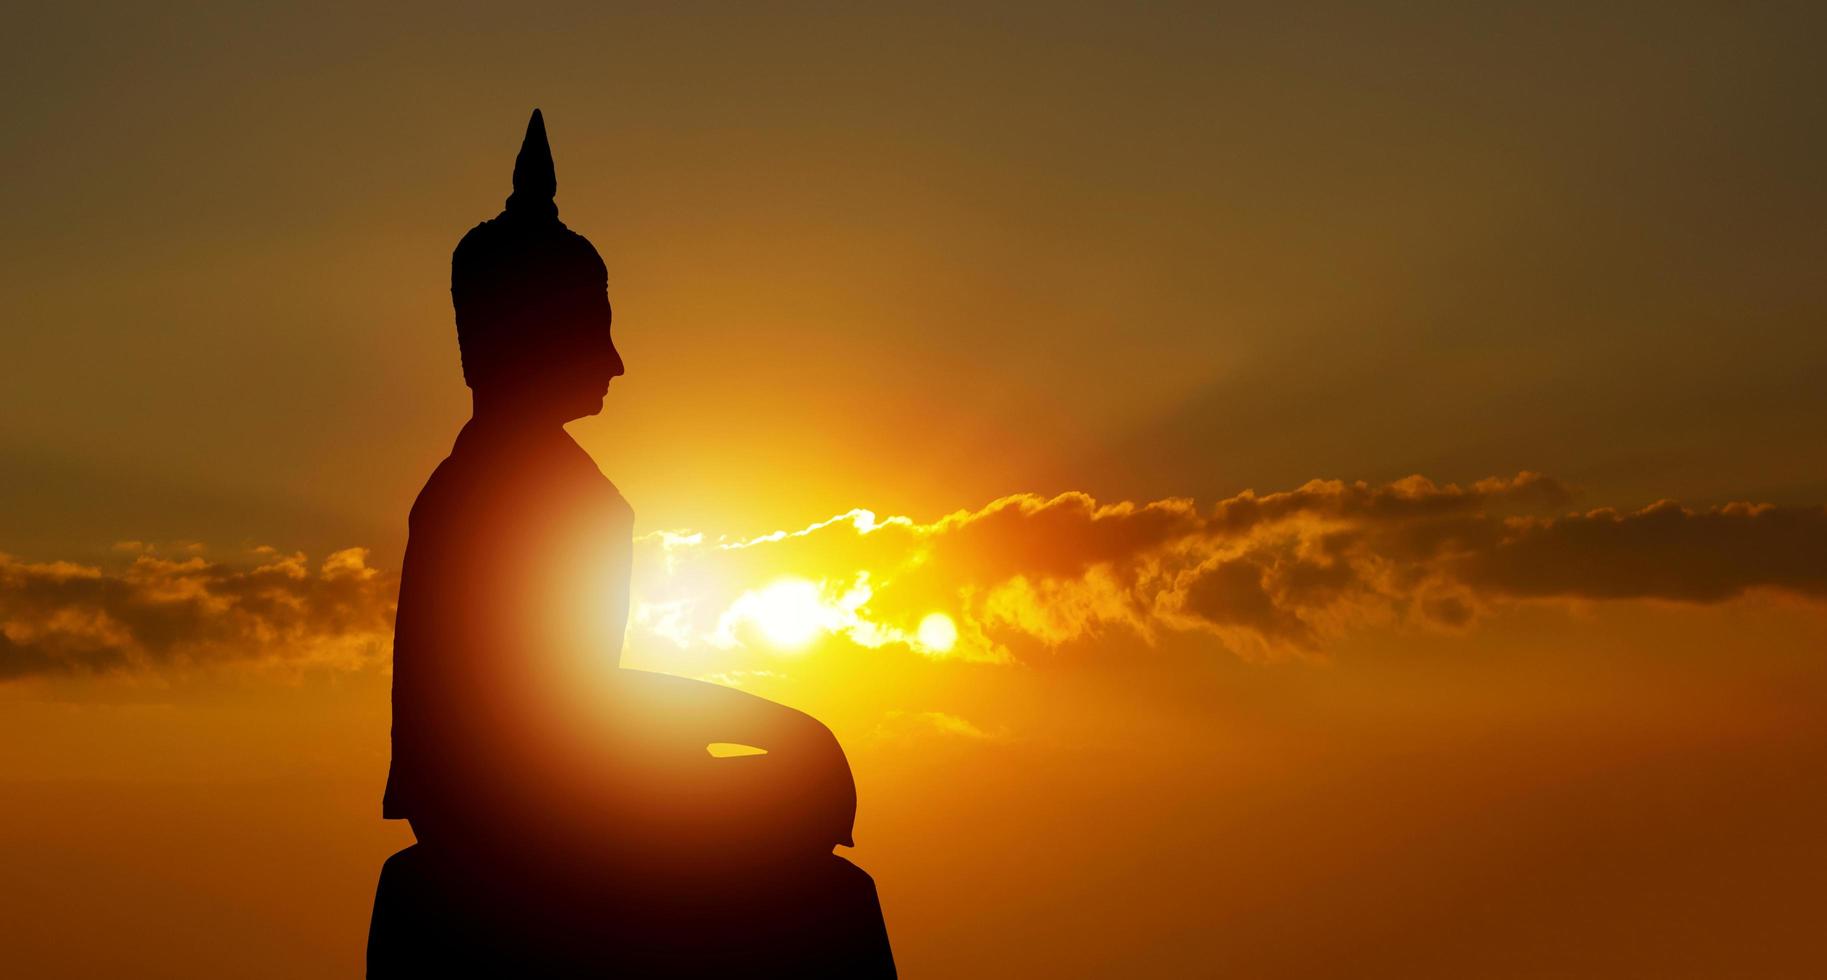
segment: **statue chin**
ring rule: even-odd
[[[606,390],[586,390],[572,391],[546,403],[551,414],[557,414],[565,423],[601,414],[604,408],[607,394]]]
[[[599,395],[588,399],[580,400],[575,410],[576,414],[572,416],[572,420],[595,416],[601,413],[604,407],[604,397]]]

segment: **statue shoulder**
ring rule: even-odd
[[[632,525],[634,517],[632,506],[611,480],[599,472],[602,491],[602,505],[611,515],[612,519],[618,523]]]
[[[450,500],[455,468],[452,458],[447,456],[434,469],[417,495],[409,512],[408,520],[409,528],[418,526],[446,509]]]
[[[632,507],[616,485],[602,470],[593,457],[573,440],[571,444],[574,451],[572,461],[578,468],[579,475],[592,487],[592,494],[603,506],[630,522],[634,519]]]

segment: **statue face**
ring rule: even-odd
[[[612,379],[625,374],[625,365],[612,339],[611,326],[611,310],[605,294],[598,292],[594,303],[586,310],[577,334],[577,349],[574,363],[561,369],[568,400],[574,396],[576,403],[566,408],[565,421],[600,413]]]
[[[530,309],[522,308],[512,320],[494,329],[514,339],[493,351],[493,360],[470,380],[489,405],[491,413],[509,415],[540,424],[562,423],[599,413],[612,379],[625,373],[625,365],[611,337],[611,308],[602,285],[551,291]]]
[[[591,290],[592,296],[583,297],[567,318],[571,322],[561,334],[562,349],[551,350],[539,370],[541,377],[532,380],[528,394],[549,404],[552,413],[561,422],[598,414],[601,410],[612,379],[625,374],[625,365],[612,339],[610,306],[604,292],[599,288]]]

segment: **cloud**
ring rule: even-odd
[[[1262,495],[1248,491],[1204,507],[1186,498],[1102,504],[1084,493],[1010,496],[924,524],[857,511],[802,529],[739,541],[675,534],[645,538],[650,575],[637,574],[637,597],[667,611],[670,641],[683,645],[709,626],[704,613],[737,607],[774,576],[789,575],[812,582],[845,611],[847,636],[865,646],[906,643],[920,617],[941,611],[957,622],[958,642],[947,656],[1003,661],[1118,629],[1152,640],[1166,632],[1207,632],[1240,654],[1269,656],[1313,650],[1353,629],[1373,624],[1463,630],[1496,605],[1526,601],[1633,599],[1716,603],[1761,588],[1827,598],[1827,508],[1736,504],[1696,511],[1663,502],[1637,512],[1564,512],[1574,497],[1566,486],[1541,474],[1525,472],[1459,487],[1415,476],[1386,484],[1317,480],[1290,491]]]
[[[1515,523],[1494,547],[1462,558],[1457,572],[1475,588],[1517,596],[1571,596],[1606,599],[1649,598],[1709,602],[1731,598],[1753,588],[1770,588],[1827,598],[1827,508],[1734,504],[1702,511],[1689,510],[1666,500],[1626,515],[1607,509],[1546,521]]]
[[[0,678],[141,668],[178,668],[230,662],[254,662],[351,667],[374,661],[385,653],[392,626],[396,578],[368,566],[366,549],[354,548],[334,553],[313,567],[303,554],[282,555],[270,549],[257,549],[242,563],[211,562],[186,546],[184,560],[163,559],[138,542],[119,550],[136,555],[126,566],[112,569],[63,562],[31,563],[0,553]]]
[[[1284,493],[1244,493],[1206,505],[1184,498],[1104,504],[1085,494],[1014,495],[923,523],[856,510],[792,531],[741,539],[667,530],[638,538],[629,647],[635,651],[697,650],[704,670],[751,668],[725,656],[740,647],[791,656],[834,637],[857,647],[901,649],[936,658],[1005,663],[1043,657],[1049,648],[1119,632],[1151,642],[1169,633],[1207,634],[1241,656],[1270,657],[1323,650],[1328,642],[1370,625],[1455,631],[1475,628],[1480,617],[1505,604],[1595,600],[1725,601],[1759,588],[1827,600],[1827,507],[1741,504],[1693,510],[1665,501],[1635,512],[1567,510],[1573,494],[1552,478],[1526,472],[1461,486],[1412,477],[1382,485],[1316,480]],[[243,563],[210,561],[189,545],[174,559],[138,543],[122,543],[118,569],[0,557],[0,677],[241,662],[358,666],[385,657],[397,578],[369,566],[363,549],[342,550],[317,563],[263,548]],[[921,631],[937,615],[946,629]]]

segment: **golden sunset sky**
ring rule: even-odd
[[[313,978],[358,975],[376,873],[411,831],[383,820],[392,606],[410,503],[468,415],[448,297],[450,248],[501,205],[529,109],[543,108],[557,162],[559,215],[603,253],[627,368],[600,415],[569,427],[636,509],[637,562],[626,664],[726,682],[812,712],[845,742],[860,786],[856,862],[875,876],[904,977],[1817,977],[1827,897],[1827,195],[1826,16],[1804,4],[995,5],[69,5],[11,12],[0,38],[0,332],[0,975]]]

